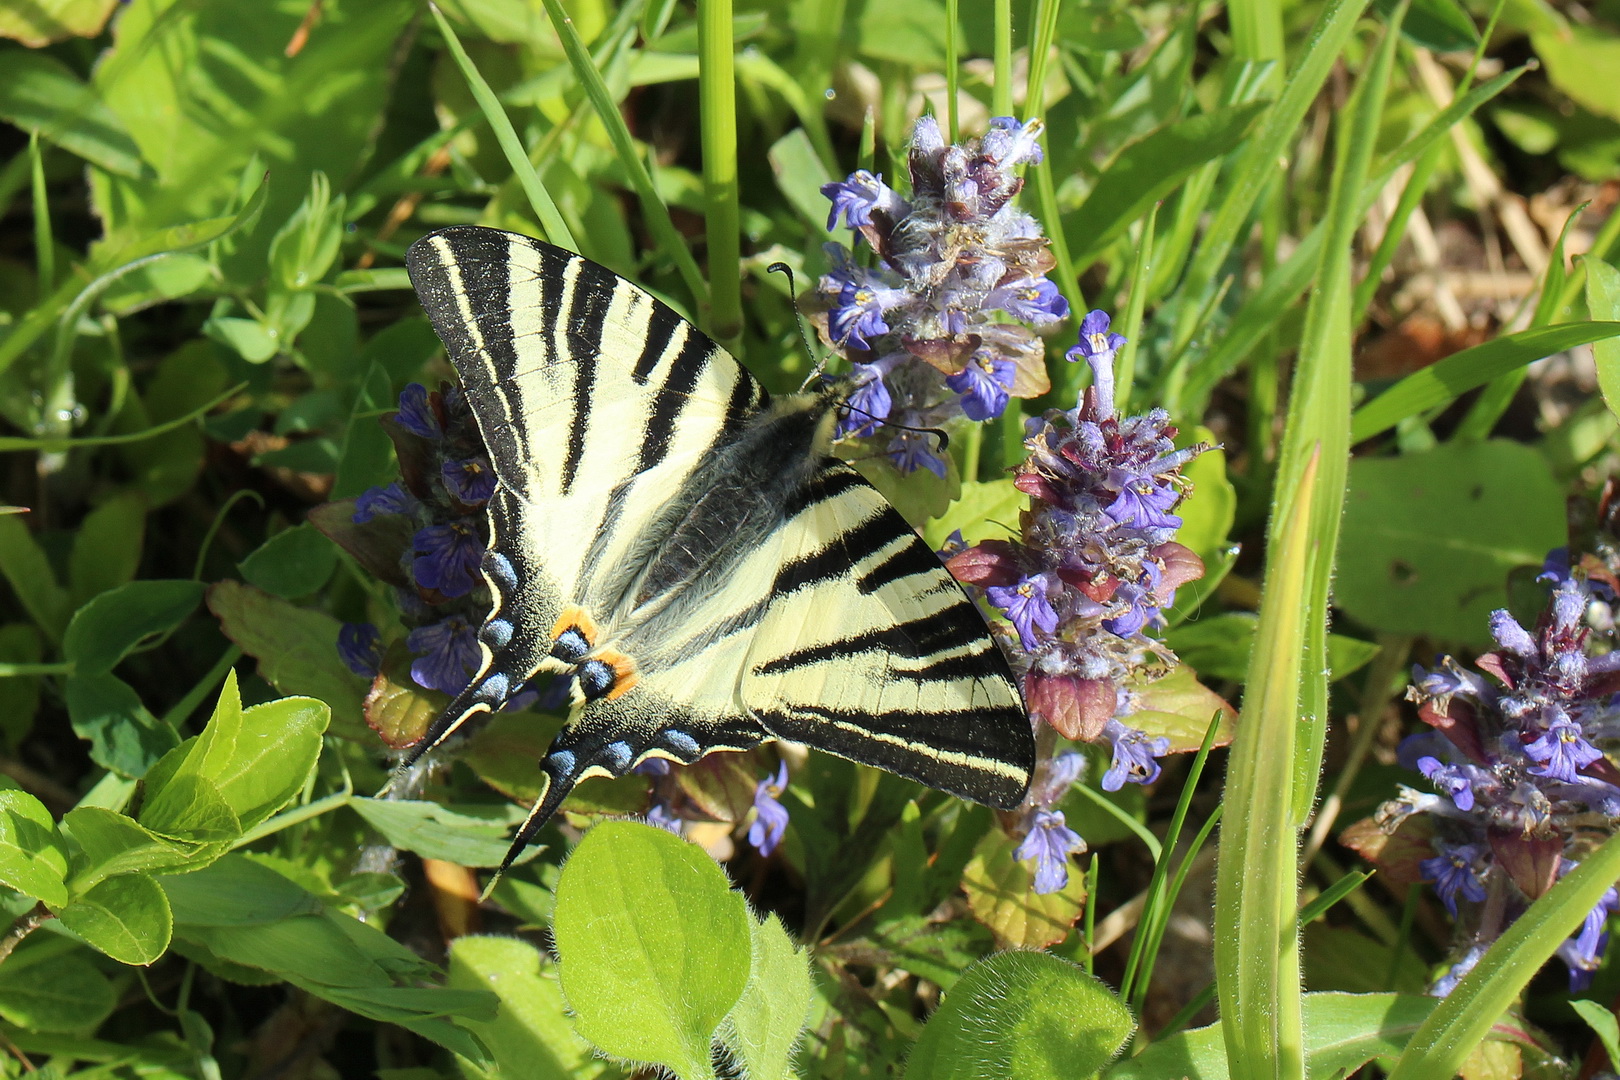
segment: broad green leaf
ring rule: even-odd
[[[1206,574],[1210,564],[1227,548],[1236,513],[1237,493],[1227,474],[1225,450],[1218,445],[1214,433],[1200,426],[1193,431],[1191,441],[1209,444],[1212,448],[1199,455],[1183,469],[1183,477],[1190,483],[1190,493],[1173,511],[1183,520],[1175,537],[1176,541],[1190,548],[1206,562]]]
[[[256,826],[289,802],[303,787],[319,756],[330,713],[324,703],[306,698],[287,698],[241,710],[234,670],[228,674],[215,711],[201,735],[175,751],[178,760],[167,764],[160,779],[153,779],[142,821],[150,827],[168,834],[166,826],[184,820],[188,807],[201,789],[213,788],[238,821],[243,832]]]
[[[93,37],[100,33],[112,11],[117,7],[117,0],[33,0],[26,4],[0,4],[0,37],[12,38],[31,48],[38,48],[72,36]],[[14,62],[14,56],[6,56],[6,64]]]
[[[122,492],[107,500],[85,517],[75,535],[70,560],[69,578],[75,605],[82,605],[101,593],[129,583],[134,577],[141,558],[146,506],[144,497],[138,492]]]
[[[1455,354],[1402,379],[1378,397],[1356,409],[1352,419],[1352,440],[1359,442],[1381,433],[1408,417],[1450,402],[1465,392],[1527,364],[1578,345],[1592,343],[1620,335],[1620,321],[1597,321],[1562,324],[1509,334]]]
[[[1585,262],[1587,272],[1586,297],[1590,314],[1595,320],[1620,320],[1620,270],[1592,255],[1586,255]],[[1594,342],[1592,346],[1595,360],[1599,387],[1611,414],[1620,416],[1620,339],[1612,337]]]
[[[141,825],[165,837],[200,844],[229,844],[239,839],[246,830],[219,787],[209,779],[181,769],[178,773],[165,776],[162,782],[152,784],[153,793],[141,808],[139,819]],[[190,753],[191,743],[177,753]]]
[[[458,1062],[464,1075],[475,1080],[498,1080],[519,1075],[540,1080],[587,1080],[604,1072],[607,1063],[596,1057],[590,1045],[575,1032],[566,1011],[555,968],[534,946],[518,938],[463,936],[451,943],[448,984],[451,988],[488,990],[500,998],[500,1010],[491,1021],[463,1021],[461,1025],[479,1036],[495,1061],[492,1069],[481,1068],[464,1060]]]
[[[1549,550],[1566,542],[1563,490],[1541,455],[1524,444],[1494,440],[1485,442],[1444,444],[1426,452],[1395,458],[1359,458],[1352,465],[1334,600],[1346,613],[1375,630],[1489,647],[1488,615],[1506,604],[1506,574],[1517,566],[1539,566]]]
[[[1378,1056],[1399,1052],[1439,1001],[1423,995],[1312,993],[1304,995],[1305,1048],[1310,1076],[1346,1076]],[[1169,1076],[1191,1080],[1229,1080],[1226,1052],[1219,1024],[1181,1033],[1156,1042],[1141,1053],[1118,1063],[1103,1073],[1103,1080],[1163,1080]]]
[[[297,606],[252,587],[226,579],[210,587],[207,596],[208,607],[220,621],[222,631],[248,654],[259,660],[259,674],[284,695],[305,695],[330,704],[334,722],[331,733],[351,738],[370,737],[360,718],[363,686],[340,660],[335,646],[341,623],[326,614]]]
[[[386,970],[358,948],[338,923],[338,917],[323,913],[298,915],[266,923],[220,926],[181,925],[180,936],[203,943],[216,956],[250,967],[263,969],[305,987],[386,988],[393,984]]]
[[[741,998],[728,1016],[724,1041],[740,1061],[749,1080],[788,1080],[796,1076],[792,1068],[793,1050],[808,1019],[813,990],[807,951],[797,948],[776,916],[772,915],[752,925],[752,956],[749,980]]]
[[[1537,57],[1545,64],[1549,80],[1560,91],[1588,110],[1611,120],[1620,120],[1620,88],[1616,87],[1612,75],[1620,64],[1620,38],[1601,28],[1570,23],[1559,30],[1532,34],[1531,38]]]
[[[173,630],[189,616],[203,597],[204,586],[200,582],[177,580],[139,580],[101,594],[76,612],[63,637],[63,650],[79,675],[100,675],[106,673],[147,638]]]
[[[1189,620],[1169,632],[1166,639],[1181,661],[1207,679],[1241,681],[1245,678],[1255,631],[1255,615],[1245,612],[1225,612],[1221,614]],[[1377,644],[1338,634],[1328,636],[1328,653],[1334,681],[1342,678],[1364,666],[1378,653]]]
[[[952,987],[925,1026],[906,1065],[905,1080],[1000,1080],[1009,1076],[1027,1080],[1064,1080],[1092,1075],[1116,1055],[1136,1026],[1129,1009],[1105,985],[1072,963],[1044,953],[1018,951],[994,955],[970,968]]]
[[[15,955],[0,969],[0,1017],[31,1032],[90,1032],[109,1016],[117,1002],[117,994],[110,980],[91,963],[80,948],[75,947],[74,951],[38,964],[26,965],[19,963],[27,954]]]
[[[369,488],[387,483],[395,471],[392,443],[376,416],[394,407],[388,371],[380,361],[373,358],[363,370],[365,375],[358,390],[345,434],[333,487],[333,497],[339,499],[358,496]],[[408,320],[404,325],[408,331],[414,330],[414,323]]]
[[[630,821],[607,821],[590,830],[571,854],[559,880],[553,929],[558,950],[563,991],[576,1015],[576,1030],[609,1055],[664,1065],[684,1078],[709,1076],[710,1046],[717,1028],[741,996],[750,970],[750,917],[742,895],[731,891],[725,874],[702,850],[661,829]]]
[[[57,913],[62,925],[100,951],[118,961],[133,965],[147,965],[158,959],[168,947],[172,930],[171,914],[163,890],[150,878],[133,873],[103,880]]]
[[[1086,899],[1086,882],[1078,867],[1071,862],[1066,887],[1051,894],[1034,893],[1034,868],[1015,857],[1018,842],[998,829],[992,829],[980,839],[961,879],[972,915],[991,930],[1002,947],[1042,949],[1065,939],[1081,913]]]
[[[1426,48],[1439,52],[1451,52],[1473,48],[1478,41],[1479,34],[1468,14],[1456,0],[1413,0],[1402,26],[1402,33],[1412,41]],[[1378,0],[1377,7],[1386,16],[1398,6],[1398,0]]]
[[[62,821],[63,829],[80,848],[71,861],[71,874],[67,882],[70,892],[83,893],[109,877],[197,866],[218,856],[219,850],[211,846],[160,836],[126,816],[101,807],[81,806],[68,812]]]
[[[137,779],[145,775],[155,762],[179,743],[179,737],[172,727],[155,718],[143,705],[133,688],[114,675],[72,675],[65,681],[65,698],[74,733],[90,742],[89,751],[92,761],[125,777]]]
[[[45,139],[113,173],[139,178],[143,170],[140,152],[120,120],[72,70],[51,55],[8,48],[0,57],[8,77],[0,82],[0,117],[27,131],[37,131]],[[5,26],[5,16],[0,14],[0,27]]]
[[[1199,673],[1191,663],[1182,663],[1161,677],[1132,687],[1139,701],[1138,710],[1130,715],[1129,723],[1152,737],[1169,738],[1171,753],[1196,751],[1201,744],[1212,717],[1219,713],[1220,719],[1214,745],[1223,747],[1231,742],[1238,713],[1230,704],[1199,680]]]
[[[953,532],[960,531],[965,542],[971,545],[986,539],[1007,539],[1019,536],[1020,514],[1029,506],[1029,496],[1014,487],[1010,478],[991,481],[964,481],[957,496],[940,516],[929,519],[924,528],[924,536],[930,547],[940,550]]]
[[[69,898],[64,882],[68,865],[61,838],[52,816],[36,798],[20,790],[0,790],[0,883],[54,907],[65,906]]]
[[[60,586],[48,559],[20,514],[0,515],[0,571],[30,617],[51,642],[60,641],[73,609],[68,591]]]
[[[511,845],[511,828],[523,820],[524,812],[511,806],[449,808],[435,803],[423,801],[352,798],[348,804],[395,847],[412,851],[423,857],[453,862],[463,866],[492,868],[500,866]],[[531,846],[518,861],[526,862],[544,849]]]
[[[821,186],[832,180],[804,128],[797,126],[771,146],[766,155],[778,188],[804,219],[818,229],[824,227],[828,206],[827,199],[819,193]]]
[[[308,595],[323,587],[337,565],[339,551],[334,544],[307,524],[279,532],[240,563],[241,574],[249,583],[283,599],[294,599]]]
[[[205,869],[189,873],[164,876],[158,880],[167,895],[177,926],[250,926],[279,921],[295,916],[319,914],[322,908],[316,897],[281,874],[240,854],[229,854]]]
[[[1271,102],[1257,101],[1200,114],[1168,123],[1124,148],[1104,170],[1080,207],[1064,216],[1064,229],[1076,254],[1075,267],[1082,270],[1152,206],[1180,186],[1193,171],[1239,147],[1261,114],[1271,107]]]

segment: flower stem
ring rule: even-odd
[[[45,923],[56,916],[41,902],[17,919],[4,937],[0,939],[0,964],[9,957],[22,940]]]

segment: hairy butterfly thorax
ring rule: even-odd
[[[748,749],[770,738],[796,741],[1000,807],[1016,806],[1028,787],[1035,754],[1030,726],[1010,672],[977,610],[918,535],[853,469],[827,455],[856,387],[845,381],[772,400],[738,363],[666,305],[598,265],[530,238],[483,228],[454,226],[417,241],[406,255],[412,281],[450,355],[488,449],[497,484],[489,506],[490,543],[481,565],[494,605],[479,633],[479,669],[410,754],[411,761],[500,708],[523,688],[562,676],[569,683],[569,718],[539,765],[549,782],[514,841],[509,864],[581,779],[621,775],[651,757],[687,764],[712,751]]]

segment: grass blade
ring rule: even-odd
[[[709,318],[712,335],[723,345],[735,352],[742,331],[739,198],[732,0],[699,0],[699,94],[709,276]]]
[[[492,130],[527,197],[548,242],[578,252],[579,248],[563,218],[541,182],[518,135],[493,91],[474,65],[448,21],[435,5],[430,4],[429,9],[475,99]]]

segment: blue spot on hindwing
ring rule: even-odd
[[[577,673],[581,689],[587,700],[596,700],[606,696],[613,688],[617,680],[617,676],[612,666],[601,659],[590,659],[579,665]]]
[[[610,766],[616,773],[622,773],[627,770],[630,764],[633,754],[629,744],[623,741],[616,741],[604,747],[604,754],[608,757]]]
[[[573,773],[575,766],[575,755],[569,750],[559,750],[550,754],[547,759],[547,763],[551,766],[551,771],[558,776],[567,776]]]
[[[695,739],[685,732],[674,729],[668,729],[663,734],[664,743],[685,759],[694,760],[699,756],[701,748]]]
[[[481,628],[479,636],[482,641],[493,649],[500,649],[505,647],[512,639],[514,632],[512,623],[503,619],[491,619]]]
[[[582,631],[576,627],[570,627],[558,636],[551,649],[551,655],[565,663],[576,664],[583,660],[590,649],[590,643]]]
[[[504,591],[514,590],[517,586],[517,577],[511,562],[505,555],[489,550],[482,557],[481,568],[486,576]]]
[[[482,700],[492,703],[504,702],[510,695],[510,683],[507,675],[499,672],[493,672],[484,679],[478,690],[478,697]]]

